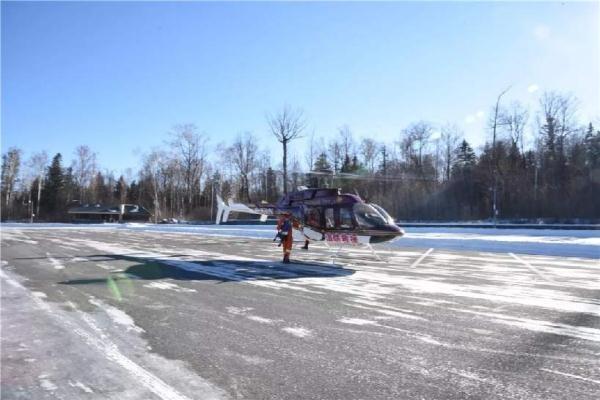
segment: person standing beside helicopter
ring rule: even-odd
[[[293,240],[293,228],[299,229],[299,225],[295,220],[294,222],[290,212],[284,212],[279,219],[277,223],[278,236],[282,238],[283,247],[283,251],[284,255],[283,260],[284,263],[290,263],[290,256],[292,248]]]

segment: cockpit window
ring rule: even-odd
[[[353,209],[358,225],[363,228],[373,228],[379,226],[386,225],[387,223],[386,219],[373,207],[370,205],[362,203],[357,203],[353,205]]]
[[[393,218],[380,206],[376,204],[372,203],[368,204],[370,205],[376,209],[387,222],[389,224],[395,224],[395,222]]]

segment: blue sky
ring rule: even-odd
[[[272,160],[279,161],[280,151],[267,131],[265,115],[286,103],[304,110],[311,131],[327,138],[336,134],[337,128],[347,123],[357,137],[366,136],[388,141],[396,140],[406,124],[423,119],[439,124],[452,121],[465,130],[467,139],[477,146],[486,141],[485,120],[498,92],[512,84],[505,101],[519,100],[534,107],[543,90],[569,91],[579,98],[581,119],[600,123],[599,3],[218,3],[184,2],[22,3],[2,2],[2,151],[13,145],[24,149],[25,156],[45,148],[52,155],[60,150],[68,163],[76,146],[85,143],[98,153],[101,166],[119,173],[127,167],[138,168],[140,153],[162,144],[174,123],[194,123],[209,136],[212,145],[231,140],[238,132],[251,131],[260,139],[262,147],[272,151]],[[303,142],[298,142],[295,149],[302,150]]]

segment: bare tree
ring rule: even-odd
[[[14,191],[19,171],[21,160],[21,150],[13,147],[9,149],[7,153],[2,156],[1,178],[2,182],[2,193],[5,198],[5,206],[9,216],[12,208],[12,195]]]
[[[309,137],[308,147],[307,149],[306,160],[309,172],[310,171],[312,171],[314,167],[314,164],[318,156],[319,152],[316,141],[315,136],[315,134],[314,129]]]
[[[403,132],[403,138],[401,142],[402,148],[408,161],[412,161],[411,158],[416,158],[417,164],[420,168],[423,164],[423,152],[429,143],[430,138],[433,133],[433,126],[428,122],[424,121],[420,121],[409,125]]]
[[[37,180],[37,191],[36,212],[39,217],[40,207],[41,195],[45,173],[46,168],[48,163],[48,155],[46,151],[41,151],[41,152],[33,154],[29,160],[28,165],[31,171],[31,175]]]
[[[363,138],[360,147],[360,151],[363,157],[364,162],[367,167],[370,174],[374,174],[377,160],[377,156],[379,152],[379,144],[374,140],[370,138]]]
[[[250,202],[250,176],[256,169],[258,165],[257,154],[258,154],[257,139],[251,134],[247,132],[243,134],[239,134],[234,142],[227,152],[227,156],[239,175],[241,184],[240,189],[240,193],[246,201]]]
[[[287,183],[288,179],[287,174],[287,166],[288,144],[293,140],[301,137],[301,135],[306,126],[302,110],[295,110],[286,104],[282,110],[276,114],[267,117],[268,124],[271,132],[283,146],[283,185],[284,193],[287,194]]]
[[[97,158],[96,153],[92,152],[90,148],[86,145],[79,145],[74,152],[75,158],[72,165],[73,172],[75,180],[79,188],[79,201],[83,204],[86,200],[85,191],[89,188],[96,173],[97,168],[96,159]]]
[[[340,137],[340,143],[343,157],[346,158],[352,157],[354,150],[355,145],[352,132],[348,125],[344,125],[338,129],[338,133]]]
[[[528,110],[519,102],[513,102],[508,109],[502,110],[499,116],[499,122],[506,130],[514,146],[515,146],[520,150],[521,154],[524,154],[524,132],[529,116]]]
[[[204,134],[198,133],[196,125],[190,124],[185,124],[181,125],[176,125],[171,133],[172,137],[171,145],[179,160],[182,170],[188,207],[188,210],[192,210],[194,193],[200,191],[200,181],[204,171],[206,156],[207,139]]]
[[[446,181],[450,180],[451,169],[455,159],[455,151],[459,144],[460,138],[464,136],[463,132],[455,125],[447,124],[442,127],[441,134],[442,157],[444,162],[444,176]]]
[[[558,128],[557,133],[557,142],[559,154],[564,157],[565,149],[565,144],[568,136],[577,131],[578,127],[575,116],[578,102],[576,98],[570,94],[558,94],[554,93],[558,104],[557,115]]]
[[[151,183],[152,191],[152,196],[154,208],[154,221],[156,224],[161,216],[161,195],[163,192],[164,161],[168,159],[164,152],[157,150],[153,150],[152,152],[144,157],[143,169],[141,174],[146,176]]]

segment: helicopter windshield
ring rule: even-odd
[[[387,222],[389,224],[395,224],[395,222],[393,218],[380,206],[376,204],[372,203],[368,204],[370,205],[376,209]]]
[[[375,208],[368,204],[360,203],[356,203],[353,207],[353,211],[357,222],[360,228],[372,228],[388,224],[386,220]]]

